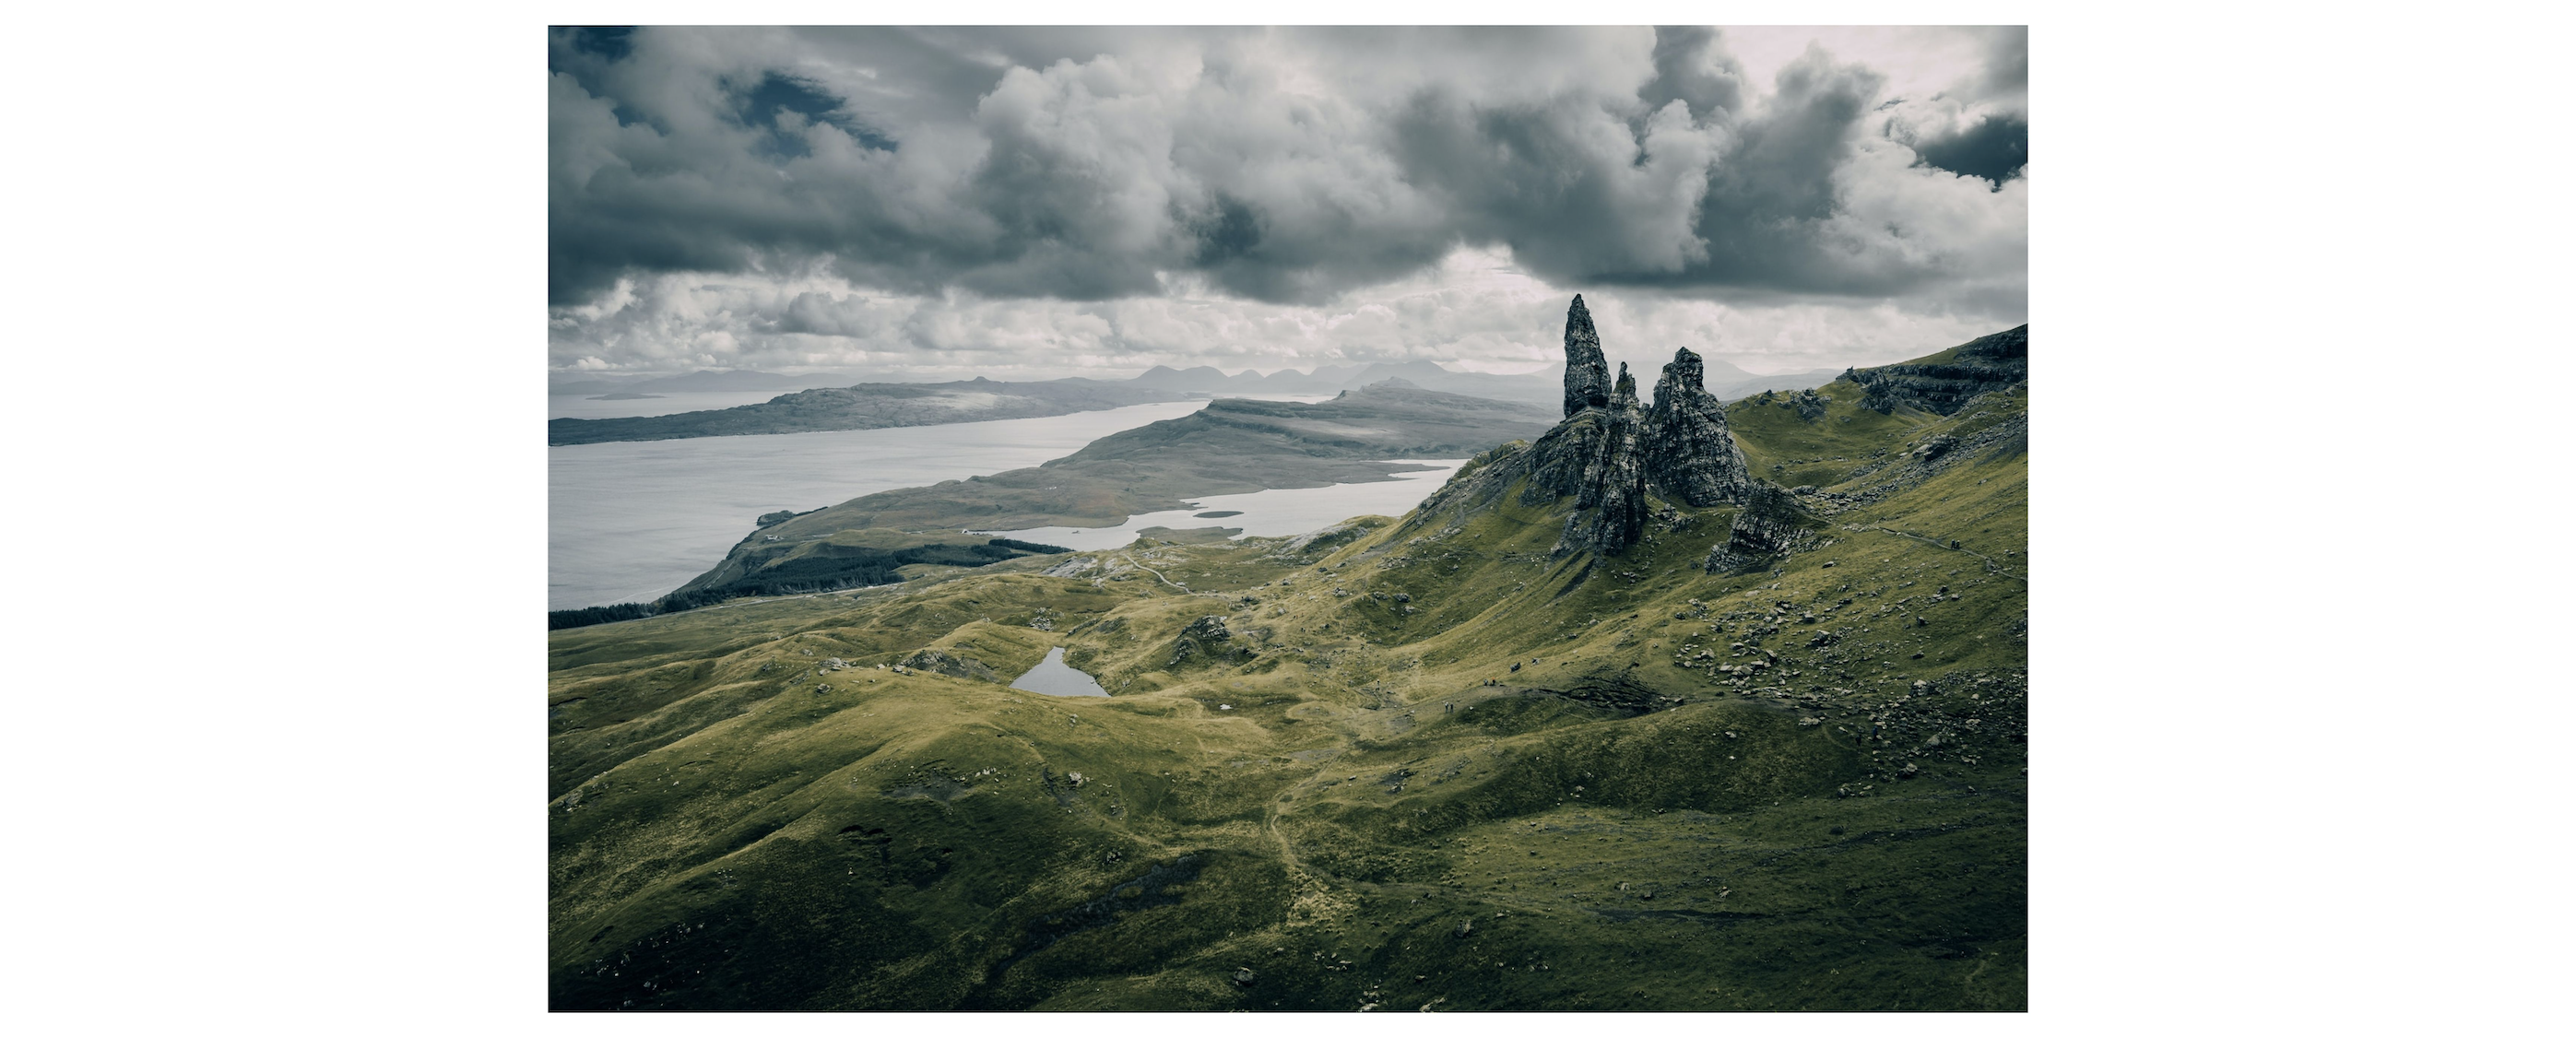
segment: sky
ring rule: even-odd
[[[1514,373],[1561,362],[1566,304],[1582,292],[1613,360],[1645,361],[1684,346],[1759,374],[1900,361],[2025,322],[2028,295],[2027,32],[2019,28],[1043,29],[548,29],[548,368],[558,377],[731,369],[852,372],[879,379],[1126,377],[1158,364],[1242,371],[1429,359],[1459,370]]]

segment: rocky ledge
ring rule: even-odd
[[[2028,328],[2027,324],[1979,338],[1927,358],[1925,362],[1846,370],[1837,380],[1855,382],[1865,389],[1863,405],[1884,414],[1900,404],[1949,417],[1977,396],[2024,382],[2028,376]]]

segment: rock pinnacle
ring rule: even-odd
[[[1564,416],[1570,417],[1587,407],[1607,407],[1610,402],[1612,386],[1599,338],[1582,298],[1579,294],[1574,297],[1568,313],[1564,334],[1566,365],[1564,377]]]

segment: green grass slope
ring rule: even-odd
[[[1733,510],[1657,506],[1645,540],[1618,558],[1551,557],[1563,506],[1520,506],[1516,488],[1490,508],[1359,520],[1310,537],[1179,544],[1145,539],[1122,550],[1026,558],[856,592],[760,600],[553,634],[549,662],[549,966],[553,1005],[563,1009],[2020,1009],[2026,1005],[2026,393],[1991,393],[1951,416],[1860,408],[1857,387],[1838,382],[1821,417],[1743,400],[1728,415],[1755,471],[1797,488],[1827,527],[1814,545],[1755,573],[1712,577],[1699,564],[1726,536]],[[1004,686],[1055,646],[1113,695],[1053,699]]]

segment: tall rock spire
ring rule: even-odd
[[[1747,462],[1730,435],[1722,405],[1704,388],[1704,364],[1698,355],[1684,347],[1677,350],[1673,362],[1665,366],[1653,392],[1654,404],[1645,417],[1646,477],[1667,494],[1696,508],[1748,500],[1754,481]]]
[[[1582,297],[1578,294],[1574,298],[1568,313],[1564,334],[1566,365],[1564,377],[1564,416],[1570,417],[1587,407],[1606,407],[1610,403],[1612,387],[1600,341]]]

